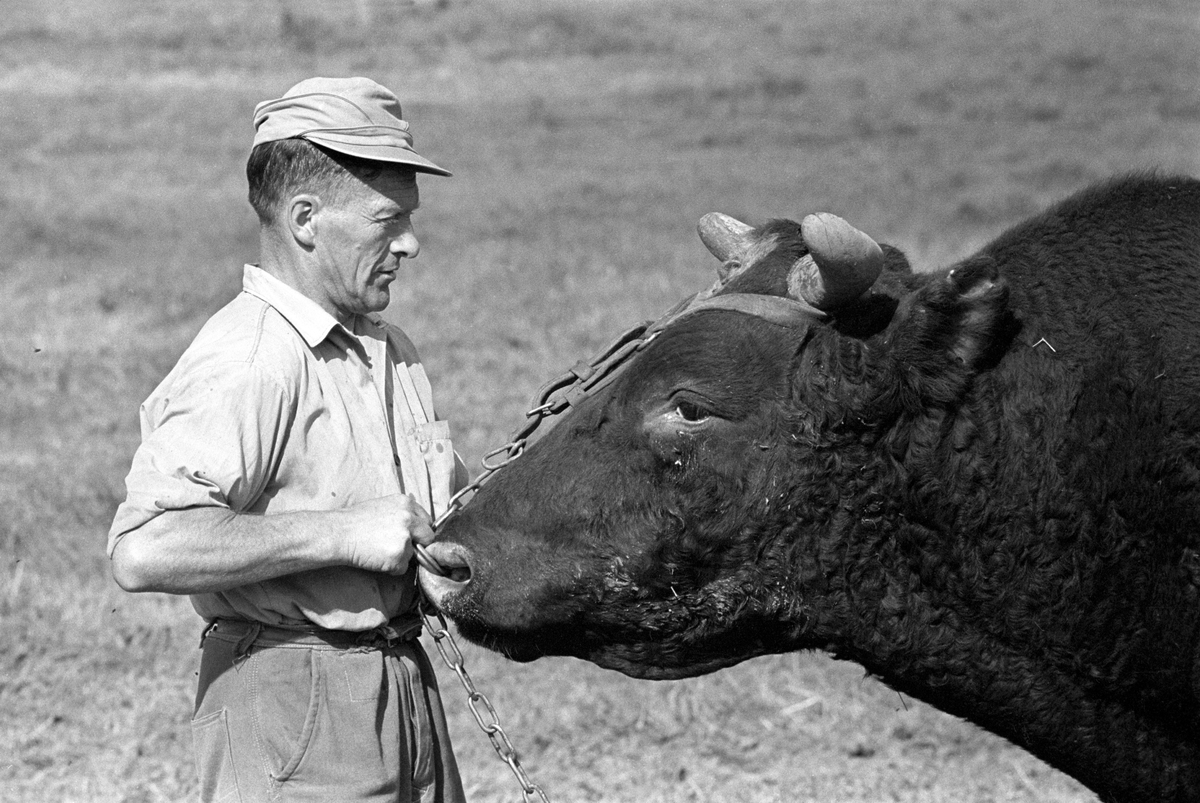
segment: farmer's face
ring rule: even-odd
[[[314,249],[318,267],[316,300],[343,323],[351,316],[384,310],[390,299],[390,285],[397,275],[401,259],[417,257],[419,246],[412,224],[412,215],[419,206],[419,195],[414,173],[408,170],[385,170],[372,179],[348,181],[319,212]]]

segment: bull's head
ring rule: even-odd
[[[704,673],[757,655],[828,644],[834,633],[843,632],[862,563],[892,514],[888,471],[909,447],[912,420],[954,403],[985,356],[1003,312],[1005,294],[990,265],[979,263],[935,276],[912,274],[902,253],[876,243],[833,215],[808,216],[801,224],[781,219],[755,229],[723,215],[708,215],[700,223],[701,238],[722,264],[719,281],[706,295],[755,294],[792,298],[810,312],[786,323],[734,310],[705,309],[671,323],[610,385],[581,403],[446,522],[430,551],[453,575],[420,574],[427,593],[468,638],[522,661],[552,654],[579,656],[638,677],[667,678]]]

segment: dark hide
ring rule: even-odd
[[[709,672],[761,654],[816,647],[859,663],[895,688],[999,733],[1081,780],[1108,800],[1200,800],[1200,199],[1200,182],[1142,176],[1090,189],[1004,234],[978,254],[945,271],[914,275],[894,248],[870,296],[810,326],[786,327],[728,310],[699,313],[666,330],[609,388],[587,400],[488,485],[439,532],[438,558],[471,570],[467,583],[423,575],[424,587],[467,637],[523,661],[550,654],[575,655],[638,677],[673,678]],[[787,267],[806,251],[797,224],[778,220],[756,231],[757,255],[718,292],[785,293]]]

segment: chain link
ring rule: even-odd
[[[482,460],[483,471],[450,499],[446,509],[433,525],[435,530],[466,504],[466,499],[481,487],[497,472],[522,454],[529,439],[545,418],[556,415],[615,376],[615,371],[636,351],[644,347],[656,335],[648,322],[632,327],[589,362],[582,362],[542,387],[533,401],[525,422],[504,445],[487,453]],[[507,764],[521,786],[524,801],[550,802],[546,794],[526,773],[493,705],[485,694],[477,689],[465,666],[464,658],[444,617],[420,592],[419,599],[421,612],[443,661],[456,675],[467,694],[468,706],[479,727],[488,737],[499,758]],[[448,573],[422,545],[415,544],[415,558],[422,567],[435,575],[444,576]],[[438,622],[436,627],[432,624],[429,608]]]
[[[446,509],[433,524],[435,530],[466,504],[466,499],[486,483],[498,471],[523,454],[529,439],[546,418],[554,416],[613,379],[617,370],[637,351],[641,350],[653,340],[658,331],[655,324],[644,322],[629,329],[591,360],[579,363],[568,371],[542,386],[533,400],[524,424],[514,432],[507,443],[485,454],[481,462],[484,470],[450,499]],[[419,544],[416,549],[418,561],[429,571],[441,575],[446,574]]]
[[[439,625],[435,628],[430,619],[430,614],[426,608],[426,602],[422,596],[421,612],[444,662],[456,675],[467,694],[469,708],[481,730],[487,735],[499,758],[507,764],[521,787],[524,802],[539,801],[543,803],[550,803],[549,798],[539,785],[532,781],[521,764],[517,753],[499,720],[499,716],[487,696],[477,689],[465,666],[465,660],[441,612],[432,609]]]
[[[722,303],[730,297],[707,301],[710,291],[683,300],[656,321],[647,321],[630,328],[592,359],[578,363],[568,371],[543,386],[533,400],[525,422],[510,438],[507,444],[487,453],[482,460],[483,472],[450,499],[446,509],[433,524],[435,530],[467,504],[467,498],[482,487],[495,473],[519,457],[524,451],[530,438],[545,418],[557,415],[613,380],[631,357],[644,348],[670,323],[685,312],[709,305],[735,309],[775,321],[791,321],[799,315],[806,319],[823,314],[805,305],[798,311],[794,300],[786,299],[789,308],[782,313],[763,302],[761,296],[752,296],[760,302],[755,305]],[[419,591],[420,610],[444,662],[456,674],[467,694],[468,705],[479,727],[489,738],[498,755],[510,768],[521,786],[526,803],[531,800],[549,803],[549,799],[540,787],[531,781],[523,768],[491,702],[475,686],[465,667],[464,659],[442,613]],[[449,574],[421,544],[415,544],[415,558],[421,566],[434,575],[443,576]],[[430,621],[430,608],[440,625],[435,628]]]
[[[643,322],[629,329],[591,360],[578,363],[567,372],[543,386],[535,397],[524,423],[504,445],[487,453],[482,460],[483,471],[450,499],[446,509],[433,524],[435,530],[467,504],[467,498],[480,488],[498,471],[520,456],[524,451],[529,439],[545,418],[556,415],[614,379],[618,370],[634,354],[654,339],[661,327],[685,301],[657,322]],[[468,706],[479,727],[488,737],[499,758],[508,765],[521,787],[524,801],[550,802],[546,794],[526,773],[493,705],[485,694],[477,689],[465,666],[464,658],[442,613],[420,591],[419,596],[420,610],[445,665],[454,672],[467,694]],[[415,544],[415,558],[424,569],[438,576],[446,576],[447,572],[421,544]],[[429,608],[439,624],[435,627],[431,621]]]

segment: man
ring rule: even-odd
[[[460,801],[464,798],[431,667],[419,643],[413,545],[432,541],[431,521],[467,477],[449,442],[447,423],[435,419],[428,381],[408,338],[374,314],[385,308],[402,259],[416,257],[419,249],[411,218],[419,204],[416,173],[451,174],[415,152],[396,96],[368,78],[312,78],[256,108],[254,145],[247,166],[249,198],[260,220],[260,264],[245,266],[242,292],[208,321],[173,369],[141,407],[142,437],[107,544],[116,581],[126,590],[187,594],[206,623],[193,729],[202,800],[347,800]]]

